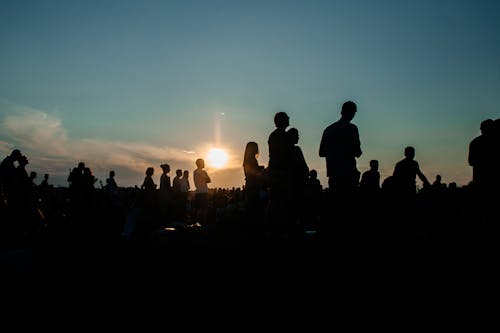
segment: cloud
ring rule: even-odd
[[[67,149],[69,144],[66,132],[62,127],[61,120],[51,116],[46,113],[32,109],[20,108],[13,114],[8,114],[2,121],[0,125],[3,133],[9,137],[16,145],[24,147],[25,150],[34,150],[43,151],[45,155],[52,156],[68,155]]]
[[[5,155],[9,154],[14,148],[20,149],[28,158],[30,162],[29,166],[31,170],[38,170],[40,174],[45,173],[55,175],[53,179],[58,179],[59,185],[66,186],[66,179],[69,169],[75,166],[80,161],[84,161],[93,171],[97,177],[104,178],[111,169],[115,170],[122,186],[140,185],[144,176],[144,172],[147,167],[151,166],[159,170],[159,165],[163,163],[169,163],[174,170],[178,168],[191,170],[194,166],[193,155],[181,148],[158,146],[135,142],[115,141],[104,139],[73,139],[67,132],[60,118],[43,111],[10,103],[0,102],[0,109],[0,136],[0,151]]]

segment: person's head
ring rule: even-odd
[[[196,163],[196,165],[199,169],[203,169],[205,167],[205,163],[203,159],[199,158],[200,159],[197,159],[195,163]]]
[[[436,178],[435,178],[437,182],[441,182],[442,177],[440,175],[436,175]]]
[[[309,174],[310,178],[314,180],[317,179],[317,171],[315,169],[311,169],[313,170],[310,170]]]
[[[177,177],[181,177],[182,175],[182,170],[181,169],[177,169],[176,171],[176,175]]]
[[[152,176],[154,173],[154,168],[152,167],[148,167],[146,170],[146,176]]]
[[[372,170],[377,171],[379,167],[379,163],[378,160],[371,160],[369,164],[371,169]]]
[[[24,155],[21,155],[18,159],[19,166],[22,166],[23,167],[27,165],[28,164],[29,164],[28,158]]]
[[[281,112],[276,113],[274,117],[274,122],[276,127],[282,129],[284,129],[289,126],[289,117],[286,112],[281,111]]]
[[[355,114],[357,111],[357,106],[354,102],[350,101],[346,101],[342,106],[341,111],[342,118],[349,120],[349,121],[353,119]]]
[[[492,119],[487,119],[483,121],[482,120],[480,127],[481,133],[484,135],[488,135],[492,133],[494,131],[495,123]]]
[[[113,170],[112,169],[109,173],[110,178],[113,178],[115,175],[115,171]]]
[[[22,156],[21,151],[18,149],[14,149],[11,153],[11,157],[15,160],[19,160]]]
[[[44,179],[47,180],[48,180],[49,176],[50,175],[46,173],[45,175],[44,173]]]
[[[83,170],[85,169],[85,163],[83,162],[79,162],[78,165],[78,169]]]
[[[161,164],[160,167],[161,167],[163,172],[166,173],[170,172],[170,168],[169,164]]]
[[[32,179],[36,179],[37,175],[38,174],[34,171],[31,171],[30,174],[30,178]]]
[[[251,159],[257,158],[256,157],[256,155],[259,154],[258,144],[257,143],[252,141],[253,142],[248,142],[246,145],[244,153],[244,164]]]
[[[298,143],[299,139],[299,133],[297,129],[295,128],[290,128],[287,132],[288,134],[289,142],[294,145]]]
[[[183,178],[188,178],[189,176],[189,171],[188,170],[184,170],[183,174]]]
[[[404,151],[404,156],[408,159],[413,159],[415,156],[415,151],[414,147],[410,146],[407,146]]]

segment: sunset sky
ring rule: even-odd
[[[177,168],[194,171],[196,158],[206,158],[210,147],[222,148],[230,155],[226,166],[220,169],[207,165],[213,188],[244,185],[242,161],[245,144],[249,141],[258,142],[260,150],[259,163],[267,167],[268,156],[267,138],[274,129],[273,115],[280,110],[289,113],[291,126],[299,129],[301,146],[310,169],[317,169],[323,185],[327,186],[325,160],[317,155],[323,129],[339,118],[341,104],[350,99],[358,104],[358,112],[353,122],[358,126],[363,154],[358,161],[358,170],[365,172],[371,159],[379,159],[382,180],[392,173],[395,163],[402,158],[405,145],[416,147],[416,159],[430,181],[439,173],[446,183],[454,181],[463,186],[471,180],[472,170],[467,164],[468,144],[478,134],[481,120],[500,117],[500,1],[443,1],[439,0],[391,1],[271,1],[160,1],[144,0],[58,1],[0,0],[0,159],[18,147],[29,159],[28,169],[39,172],[39,183],[44,173],[51,174],[50,183],[65,186],[69,169],[83,160],[103,182],[111,168],[116,170],[116,181],[123,186],[141,185],[147,166],[155,167],[154,179],[158,184],[162,163],[170,163],[172,179]]]

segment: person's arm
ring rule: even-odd
[[[326,129],[323,133],[320,144],[319,151],[319,156],[322,157],[326,157],[326,150],[327,134]]]
[[[425,176],[421,171],[418,165],[418,162],[417,165],[417,174],[419,178],[424,184],[425,186],[429,186],[430,184]]]
[[[475,143],[473,140],[469,145],[469,147],[468,162],[470,166],[474,166],[476,163],[476,159],[477,161],[476,154]]]
[[[354,129],[354,152],[353,152],[355,157],[359,158],[362,154],[362,152],[360,146],[359,132],[356,126]]]
[[[211,183],[211,181],[210,177],[209,177],[207,172],[205,170],[206,179],[206,183]]]
[[[299,149],[297,149],[299,153],[298,154],[300,159],[301,169],[302,169],[301,171],[305,177],[306,178],[308,178],[309,174],[309,168],[306,161],[302,151],[300,147],[296,147]]]

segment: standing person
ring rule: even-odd
[[[319,157],[326,157],[327,174],[329,181],[329,189],[337,192],[342,195],[351,193],[357,185],[360,174],[356,166],[356,158],[360,157],[362,153],[361,149],[358,129],[356,125],[351,123],[357,111],[357,105],[351,101],[347,101],[342,105],[341,112],[341,118],[336,122],[327,127],[324,131],[321,140],[319,151]]]
[[[380,186],[380,179],[379,164],[378,160],[370,160],[369,164],[371,168],[362,174],[360,184],[361,200],[360,204],[362,205],[361,212],[364,229],[375,232],[374,225],[370,222],[377,218],[379,213],[381,189]]]
[[[182,216],[183,212],[181,204],[182,204],[181,197],[180,187],[181,185],[182,170],[177,168],[176,172],[176,176],[173,178],[172,183],[172,195],[173,207],[174,219],[178,222],[182,221]]]
[[[144,179],[142,186],[141,184],[141,189],[143,189],[147,191],[155,191],[157,186],[152,178],[152,177],[154,173],[154,168],[152,167],[148,167],[146,170],[145,175],[146,175]]]
[[[179,205],[180,209],[181,219],[185,221],[186,219],[186,211],[188,207],[188,197],[190,189],[189,176],[189,172],[188,170],[184,170],[182,174],[182,178],[180,178],[180,201]]]
[[[370,169],[364,172],[361,178],[360,187],[362,191],[366,194],[371,195],[377,194],[380,189],[380,179],[379,164],[378,160],[371,160],[369,164],[370,165]]]
[[[305,193],[307,184],[309,180],[309,168],[305,160],[302,150],[298,145],[299,137],[299,131],[295,128],[290,128],[287,132],[291,146],[290,165],[290,170],[291,208],[292,213],[290,216],[290,220],[289,230],[295,235],[299,236],[303,233],[306,219],[305,213],[306,215]]]
[[[162,173],[160,177],[160,184],[159,188],[160,192],[165,193],[167,193],[171,191],[171,183],[170,176],[167,174],[170,172],[170,168],[169,164],[161,164],[160,166],[162,170]]]
[[[175,194],[178,194],[180,191],[181,181],[182,175],[182,171],[181,169],[177,169],[176,171],[176,175],[173,180],[172,183],[172,189]]]
[[[475,138],[470,142],[469,146],[468,163],[473,169],[473,183],[481,189],[487,188],[493,177],[491,176],[496,172],[494,168],[494,163],[493,163],[495,155],[494,143],[495,131],[495,122],[491,119],[482,120],[480,127],[481,135]]]
[[[115,172],[114,170],[110,170],[109,172],[109,176],[106,180],[106,184],[105,188],[108,192],[109,193],[113,195],[117,195],[118,193],[118,186],[115,180]]]
[[[356,272],[351,265],[360,258],[355,256],[363,247],[360,243],[359,232],[356,228],[359,217],[359,209],[355,206],[357,203],[354,197],[360,174],[356,166],[356,159],[362,155],[358,129],[356,125],[351,123],[357,111],[357,105],[352,101],[347,101],[342,105],[340,119],[327,127],[323,132],[319,149],[319,157],[326,157],[326,163],[328,182],[329,201],[325,208],[326,219],[321,221],[320,230],[320,237],[322,244],[328,247],[333,246],[335,251],[340,251],[350,254],[342,258],[341,266],[345,272],[349,272],[347,280],[351,278],[350,274]]]
[[[170,219],[171,205],[171,189],[172,191],[170,175],[169,177],[168,173],[170,172],[170,168],[169,164],[161,164],[162,173],[160,177],[159,190],[159,207],[161,215],[162,220]]]
[[[500,165],[499,160],[499,141],[499,120],[485,119],[480,125],[481,135],[475,138],[470,142],[469,147],[468,161],[473,170],[473,179],[472,183],[477,194],[474,198],[474,204],[476,207],[478,215],[481,217],[480,222],[488,224],[484,228],[497,227],[498,214],[498,200],[500,196],[499,188],[500,184],[499,169]]]
[[[0,165],[0,195],[4,194],[3,195],[8,205],[13,196],[15,184],[16,167],[15,163],[19,163],[19,161],[22,157],[21,151],[18,149],[14,149],[9,156],[5,157]]]
[[[421,171],[418,162],[414,160],[415,154],[415,149],[411,146],[407,146],[404,151],[405,158],[396,163],[393,174],[394,179],[396,182],[400,199],[413,201],[416,197],[416,177],[418,176],[423,183],[425,188],[431,185],[430,184],[425,176]]]
[[[205,168],[205,164],[203,159],[199,158],[196,162],[197,169],[194,170],[193,175],[195,187],[195,212],[194,216],[198,219],[200,224],[206,227],[207,223],[208,203],[208,184],[211,180],[207,173],[204,169]]]
[[[268,171],[270,195],[268,209],[268,215],[272,236],[285,226],[288,220],[288,211],[290,204],[290,171],[289,167],[291,152],[291,144],[286,129],[289,125],[289,116],[284,112],[277,112],[274,117],[274,121],[276,128],[270,135],[268,139],[269,157]]]
[[[260,203],[260,194],[265,183],[265,172],[264,167],[258,164],[257,157],[259,153],[258,144],[255,142],[248,142],[245,147],[243,165],[245,180],[245,187],[244,192],[247,205],[247,211],[254,219],[258,213],[260,213],[261,208]],[[253,222],[259,222],[258,220]]]
[[[151,212],[155,210],[157,206],[157,191],[156,193],[157,186],[154,182],[152,177],[154,173],[154,167],[148,167],[145,173],[145,177],[141,188],[143,192],[141,196],[140,204],[145,208]]]
[[[40,189],[45,190],[49,188],[50,186],[48,182],[49,176],[50,175],[46,173],[45,172],[44,177],[42,181],[39,186]]]

